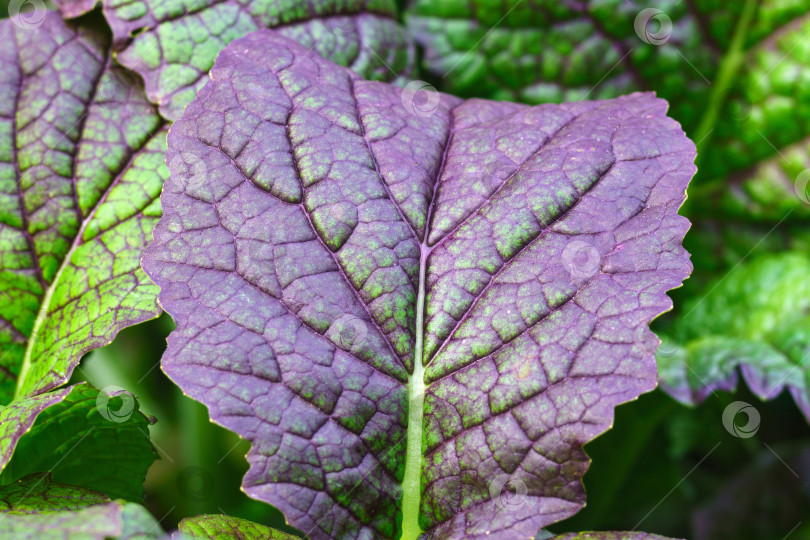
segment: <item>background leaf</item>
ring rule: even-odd
[[[195,517],[186,518],[179,523],[178,530],[185,535],[193,538],[208,539],[237,538],[245,540],[294,540],[298,537],[255,523],[235,517],[222,515],[203,515]]]
[[[131,75],[111,64],[107,35],[82,22],[64,23],[55,12],[42,12],[37,26],[27,27],[17,19],[0,21],[0,34],[7,45],[0,50],[0,243],[0,341],[3,351],[0,361],[0,403],[41,393],[63,385],[84,353],[108,343],[121,328],[157,316],[156,289],[139,267],[140,251],[147,242],[160,211],[157,199],[167,171],[163,162],[166,127]]]
[[[672,305],[663,291],[679,285],[691,268],[680,242],[688,223],[676,214],[693,171],[694,148],[676,123],[665,117],[666,104],[645,93],[610,101],[538,107],[457,99],[427,91],[427,104],[409,100],[409,90],[365,81],[273,32],[257,32],[232,44],[219,56],[210,81],[171,130],[168,161],[172,174],[162,198],[164,213],[143,263],[162,289],[161,302],[177,323],[162,367],[189,395],[209,405],[212,418],[252,441],[245,492],[281,507],[291,521],[313,538],[373,534],[386,537],[415,537],[417,524],[432,538],[525,535],[576,512],[585,498],[579,481],[589,462],[580,446],[609,427],[614,406],[654,387],[656,341],[646,324]],[[509,489],[518,489],[518,505],[505,504]],[[480,168],[499,172],[486,183]]]
[[[128,538],[135,534],[139,538],[157,538],[150,532],[159,530],[159,526],[140,511],[138,505],[111,500],[103,494],[84,488],[53,482],[47,472],[27,476],[11,484],[0,487],[0,533],[4,538],[49,540],[68,538],[87,539]]]
[[[113,498],[120,498],[140,502],[143,497],[143,481],[147,470],[157,456],[150,443],[148,429],[151,420],[139,412],[136,398],[130,394],[108,389],[109,395],[84,383],[34,397],[15,401],[0,410],[0,450],[2,454],[0,483],[9,484],[24,476],[38,472],[49,471],[57,481],[102,492]]]
[[[739,368],[749,387],[761,399],[772,399],[788,387],[802,411],[810,420],[810,373],[806,364],[810,354],[810,289],[806,278],[810,272],[810,262],[805,251],[764,256],[743,264],[727,277],[712,284],[706,294],[684,305],[685,315],[675,321],[657,356],[662,387],[684,403],[696,403],[718,389],[730,391],[736,389]]]
[[[165,118],[175,120],[207,80],[207,75],[219,51],[235,39],[260,28],[272,28],[337,63],[348,66],[369,79],[391,81],[407,77],[413,64],[413,48],[403,29],[396,21],[396,6],[393,0],[363,0],[306,2],[292,3],[279,0],[222,1],[218,0],[139,0],[133,1],[103,0],[104,14],[113,32],[119,62],[143,77],[148,97],[158,105]],[[88,2],[72,0],[56,0],[57,4],[66,16],[74,16],[92,7]]]

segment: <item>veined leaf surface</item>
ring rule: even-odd
[[[158,315],[157,290],[139,266],[140,254],[160,213],[158,197],[167,171],[164,161],[166,126],[131,74],[111,64],[108,36],[79,23],[64,23],[56,12],[47,12],[39,27],[29,29],[10,20],[0,21],[0,34],[5,45],[0,50],[0,277],[0,404],[42,393],[64,384],[84,353],[109,343],[120,329]]]
[[[692,269],[681,243],[689,222],[676,214],[694,170],[695,149],[676,122],[666,117],[666,103],[650,94],[636,94],[608,101],[536,106],[473,100],[368,81],[272,31],[258,31],[234,42],[221,53],[207,83],[170,131],[168,161],[171,174],[162,196],[163,214],[144,258],[145,269],[161,288],[160,303],[177,321],[162,367],[186,393],[208,405],[212,418],[252,442],[244,491],[282,509],[290,522],[313,538],[485,538],[515,538],[574,514],[585,502],[581,479],[589,463],[582,445],[609,427],[615,406],[655,387],[655,339],[647,323],[672,305],[664,291],[678,286]]]
[[[148,97],[160,107],[161,115],[170,120],[175,120],[207,80],[207,74],[218,52],[234,39],[261,28],[273,28],[335,62],[350,67],[369,79],[393,81],[409,74],[413,63],[413,48],[403,29],[396,21],[396,5],[394,0],[317,0],[313,2],[291,2],[282,0],[102,0],[104,14],[113,32],[118,61],[143,77]],[[55,0],[65,16],[74,16],[84,13],[98,3],[85,0]]]

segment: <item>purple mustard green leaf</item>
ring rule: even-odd
[[[634,531],[628,532],[613,532],[590,532],[568,533],[552,537],[548,540],[675,540],[670,538],[655,534]]]
[[[137,400],[131,394],[110,388],[100,391],[84,383],[16,401],[0,409],[0,483],[7,484],[32,473],[50,471],[56,481],[103,492],[113,498],[140,501],[143,496],[143,484],[147,470],[157,456],[150,442],[148,430],[151,421],[138,410]]]
[[[108,39],[104,33],[78,23],[64,23],[56,12],[45,12],[37,26],[28,27],[14,20],[0,21],[4,46],[0,48],[0,265],[0,404],[45,392],[64,384],[84,353],[109,343],[121,328],[158,316],[157,289],[139,267],[140,254],[160,213],[158,197],[167,172],[164,160],[166,127],[133,75],[111,63]]]
[[[39,540],[54,540],[67,538],[104,540],[117,537],[123,531],[122,514],[123,503],[111,501],[106,495],[89,489],[53,482],[49,473],[40,473],[27,476],[11,484],[0,486],[0,536],[7,538]]]
[[[337,63],[350,67],[369,80],[400,81],[410,73],[413,62],[413,48],[402,26],[396,22],[396,4],[394,0],[319,0],[308,2],[292,2],[280,0],[103,0],[104,14],[113,32],[118,61],[144,78],[148,98],[159,105],[161,114],[169,120],[176,120],[204,84],[218,52],[233,40],[257,29],[272,28]],[[67,17],[83,13],[89,4],[80,0],[56,0],[57,5]]]
[[[682,313],[666,331],[662,345],[657,354],[662,388],[679,401],[689,404],[699,403],[717,390],[731,391],[737,387],[740,373],[754,394],[764,400],[774,398],[785,390],[789,391],[804,414],[810,421],[810,372],[806,363],[810,355],[810,286],[806,278],[810,270],[810,255],[797,251],[763,256],[741,264],[730,273],[707,286],[703,293],[684,305]]]
[[[214,540],[219,539],[262,540],[296,540],[298,537],[254,522],[226,515],[201,515],[196,517],[185,518],[178,524],[178,530],[181,534],[176,536],[183,538],[204,539]]]
[[[681,242],[689,222],[677,214],[694,171],[695,149],[678,124],[666,116],[667,103],[647,93],[609,100],[535,106],[454,98],[415,80],[404,88],[368,81],[272,31],[257,31],[233,42],[219,55],[209,80],[170,131],[167,158],[171,174],[162,196],[163,215],[143,259],[144,268],[161,288],[160,303],[177,322],[162,361],[163,369],[190,396],[208,405],[212,419],[252,442],[243,488],[249,495],[279,507],[293,525],[312,538],[516,538],[574,514],[585,500],[581,479],[589,464],[582,445],[610,427],[614,407],[656,386],[655,338],[648,322],[672,305],[665,292],[680,285],[692,268]]]
[[[690,214],[716,215],[718,211],[741,212],[775,222],[784,216],[786,207],[796,209],[795,219],[810,217],[806,188],[810,176],[810,86],[803,83],[810,75],[810,57],[805,37],[810,30],[809,1],[779,2],[696,0],[692,1],[596,0],[563,3],[556,0],[473,0],[469,2],[437,2],[433,0],[410,0],[405,16],[410,35],[424,51],[421,67],[443,83],[443,88],[461,95],[542,103],[588,98],[605,98],[635,90],[653,90],[672,105],[670,113],[698,144],[699,186],[705,182],[707,193],[690,199]]]

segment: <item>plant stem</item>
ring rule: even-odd
[[[423,360],[422,356],[424,333],[424,323],[425,283],[428,247],[423,243],[421,253],[419,283],[416,311],[416,332],[414,362],[414,368],[408,382],[409,394],[409,414],[406,441],[406,462],[403,483],[403,498],[402,503],[403,519],[402,540],[415,540],[422,532],[419,523],[421,492],[422,454],[423,408],[425,387]]]
[[[730,47],[720,64],[717,77],[711,92],[708,108],[693,137],[697,145],[697,153],[696,164],[699,166],[704,150],[711,139],[711,134],[717,122],[719,111],[723,104],[732,82],[745,56],[743,45],[758,4],[758,0],[746,0],[743,10],[735,28]]]

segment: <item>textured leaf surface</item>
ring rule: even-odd
[[[177,529],[187,537],[199,539],[226,539],[231,538],[245,540],[294,540],[299,537],[246,520],[226,515],[202,515],[183,519],[179,524]]]
[[[808,0],[781,2],[695,0],[691,1],[591,0],[561,3],[555,0],[474,0],[454,2],[410,0],[406,21],[413,38],[425,49],[424,67],[451,89],[465,95],[514,99],[532,103],[553,102],[582,97],[610,97],[632,90],[653,90],[672,104],[671,114],[699,144],[700,176],[704,179],[721,179],[730,173],[737,173],[730,190],[719,185],[713,196],[694,200],[708,213],[717,213],[719,199],[723,206],[752,206],[757,211],[770,210],[770,218],[781,219],[780,207],[791,205],[808,217],[810,209],[795,197],[794,181],[799,173],[810,166],[807,149],[810,132],[810,87],[805,82],[810,76],[810,47],[805,38],[810,28]],[[777,194],[787,194],[776,207],[772,205]]]
[[[428,95],[431,111],[394,86],[366,80],[267,30],[236,41],[221,53],[208,83],[169,133],[170,178],[162,196],[164,215],[144,256],[144,267],[161,287],[160,303],[177,321],[162,367],[188,394],[209,406],[211,417],[252,442],[245,492],[282,508],[290,522],[312,537],[414,538],[421,528],[429,538],[514,538],[577,512],[585,499],[580,479],[589,464],[581,445],[609,427],[614,406],[654,387],[656,339],[646,325],[671,304],[664,291],[679,285],[691,268],[680,242],[689,222],[676,214],[694,170],[694,146],[665,114],[666,103],[646,93],[609,101],[530,106]],[[517,490],[521,504],[505,504],[500,492]]]
[[[261,28],[275,28],[280,33],[301,43],[333,61],[350,67],[369,79],[390,81],[409,75],[413,61],[413,49],[402,27],[395,21],[396,7],[394,0],[317,0],[310,2],[292,2],[283,0],[103,0],[104,13],[113,31],[118,61],[144,77],[148,97],[160,106],[161,113],[170,120],[175,120],[207,80],[207,75],[219,51],[234,39]],[[64,14],[75,14],[83,11],[76,0],[62,0],[56,2]]]
[[[48,12],[39,28],[24,29],[7,20],[0,22],[4,46],[0,48],[0,263],[0,403],[9,403],[16,392],[17,398],[38,394],[62,385],[84,353],[108,343],[120,329],[158,315],[156,300],[157,289],[139,267],[140,254],[159,215],[159,195],[163,179],[168,175],[164,162],[165,125],[130,74],[110,64],[108,41],[102,33],[75,24],[62,22],[57,13]]]
[[[26,539],[104,539],[118,536],[122,531],[122,503],[112,501],[101,493],[83,488],[52,482],[47,473],[26,476],[13,484],[0,486],[0,534],[3,538]]]
[[[556,536],[549,540],[672,540],[667,537],[654,534],[632,531],[634,532],[592,532],[570,533]]]
[[[806,278],[810,273],[810,258],[805,251],[762,257],[741,265],[726,277],[708,287],[706,293],[683,307],[684,314],[675,321],[657,354],[662,388],[684,403],[698,403],[717,390],[734,390],[738,382],[738,369],[753,392],[762,399],[772,399],[787,388],[810,421],[810,371],[806,363],[810,355],[810,284]]]
[[[143,496],[143,483],[147,470],[157,456],[149,440],[148,428],[150,421],[139,411],[137,402],[132,394],[122,393],[112,397],[84,383],[14,402],[0,410],[0,482],[9,483],[29,474],[42,471],[52,471],[55,480],[103,492],[114,498],[140,501]]]

